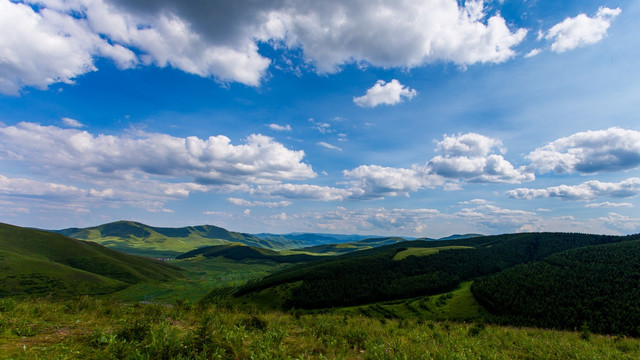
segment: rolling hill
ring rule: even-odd
[[[51,294],[55,296],[64,296],[84,294],[105,294],[114,292],[139,283],[168,281],[182,277],[181,269],[175,266],[151,259],[134,256],[109,249],[94,242],[77,240],[55,233],[18,227],[0,223],[0,293],[0,297],[10,296]]]
[[[338,306],[348,306],[428,295],[440,294],[455,289],[461,282],[496,273],[517,265],[541,260],[555,253],[586,246],[614,243],[636,239],[640,239],[638,235],[629,237],[557,233],[525,233],[480,237],[441,241],[410,241],[346,254],[318,263],[293,266],[246,285],[240,289],[236,296],[243,297],[272,288],[285,287],[289,290],[280,293],[284,298],[282,302],[284,308],[293,307],[307,309],[328,308]],[[396,254],[418,248],[439,248],[438,252],[412,250],[414,255],[397,259]]]
[[[193,226],[178,228],[155,227],[131,221],[119,221],[87,228],[71,228],[52,231],[77,239],[93,241],[114,249],[132,254],[154,257],[173,257],[200,247],[226,244],[230,242],[236,242],[248,245],[272,249],[281,249],[285,247],[282,243],[272,240],[265,240],[249,234],[234,232],[218,227],[210,225]]]
[[[330,256],[317,256],[305,254],[283,254],[273,250],[244,245],[239,243],[232,243],[228,244],[199,248],[177,256],[176,259],[187,259],[202,256],[206,258],[213,258],[221,256],[228,259],[240,261],[247,260],[257,260],[272,261],[278,263],[297,263],[315,261],[330,258]]]

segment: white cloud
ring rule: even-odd
[[[168,201],[186,198],[193,191],[204,192],[209,191],[208,187],[192,183],[165,183],[147,179],[133,179],[109,181],[108,187],[98,182],[93,184],[69,185],[26,178],[12,178],[0,175],[0,196],[7,198],[21,197],[20,205],[32,209],[45,209],[50,208],[55,204],[64,209],[76,211],[80,210],[88,212],[90,208],[131,206],[153,212],[164,211],[163,207]],[[46,200],[44,203],[38,200]]]
[[[534,175],[522,167],[517,169],[500,155],[491,154],[495,149],[504,152],[502,143],[498,140],[474,133],[469,133],[456,136],[449,136],[445,135],[442,141],[437,142],[436,150],[443,154],[431,158],[425,165],[415,165],[410,169],[386,167],[375,165],[363,165],[351,170],[343,171],[344,176],[351,179],[349,190],[353,192],[352,198],[376,199],[388,196],[408,196],[410,192],[414,192],[424,188],[433,188],[437,186],[441,186],[448,191],[460,190],[461,186],[461,181],[487,183],[517,183],[534,180]]]
[[[289,125],[269,124],[268,126],[271,130],[278,131],[291,131],[292,129],[293,128]]]
[[[366,63],[374,66],[411,68],[438,61],[451,62],[463,66],[478,63],[501,63],[515,56],[513,48],[523,40],[527,31],[522,29],[511,30],[499,14],[491,15],[484,10],[482,1],[467,1],[465,7],[452,0],[419,0],[370,2],[329,0],[320,2],[308,0],[289,2],[236,0],[232,5],[225,2],[163,0],[158,1],[134,0],[76,0],[72,1],[28,0],[24,4],[5,1],[0,2],[0,58],[0,92],[18,94],[22,87],[31,86],[43,89],[56,82],[71,83],[80,75],[97,70],[94,59],[101,57],[111,59],[121,68],[153,65],[161,67],[169,66],[203,77],[212,77],[224,82],[237,82],[258,87],[272,61],[258,53],[258,42],[301,51],[305,61],[321,73],[338,71],[342,65],[349,63]]]
[[[613,228],[620,229],[627,232],[634,232],[640,230],[640,218],[634,218],[624,215],[618,214],[614,212],[610,212],[607,217],[601,217],[596,220],[598,220]]]
[[[269,202],[259,201],[250,201],[243,199],[230,197],[226,199],[230,203],[238,206],[253,207],[279,208],[283,208],[294,204],[290,201]]]
[[[433,188],[437,185],[443,184],[444,180],[437,176],[431,176],[427,174],[419,168],[411,169],[384,167],[376,165],[363,165],[351,170],[345,170],[343,173],[345,177],[352,179],[351,184],[351,190],[359,189],[355,191],[351,197],[358,198],[370,199],[381,198],[388,196],[409,196],[409,192],[414,192],[425,187]]]
[[[469,182],[508,183],[515,183],[534,180],[534,175],[522,167],[517,169],[501,155],[489,154],[496,149],[504,154],[501,141],[474,133],[469,133],[456,136],[445,135],[442,141],[438,142],[436,149],[444,155],[438,155],[429,160],[427,167],[430,173],[452,179],[464,179]]]
[[[84,196],[88,194],[86,190],[73,186],[48,182],[44,182],[36,180],[24,178],[9,178],[0,174],[0,194],[14,196],[32,196],[61,197]]]
[[[552,40],[551,50],[555,52],[560,53],[579,47],[596,43],[604,38],[612,20],[622,12],[620,8],[613,9],[600,6],[594,18],[581,14],[572,18],[567,18],[547,31],[544,37],[547,40]]]
[[[317,144],[320,146],[324,147],[331,150],[340,151],[341,153],[342,149],[342,148],[339,147],[325,142],[318,142]]]
[[[521,199],[546,198],[554,197],[566,200],[590,200],[599,197],[628,198],[640,194],[640,178],[630,178],[617,183],[605,182],[601,182],[597,180],[588,181],[581,184],[572,186],[568,185],[562,185],[540,189],[520,188],[507,191],[506,195],[512,198]]]
[[[316,174],[309,165],[302,162],[305,152],[290,150],[268,136],[251,134],[242,145],[232,145],[230,139],[221,135],[202,139],[193,136],[181,138],[155,133],[140,133],[121,136],[107,135],[96,135],[75,129],[66,129],[23,122],[14,126],[0,127],[0,157],[19,159],[28,164],[38,165],[42,168],[60,175],[71,170],[95,178],[106,176],[121,178],[134,176],[189,177],[195,182],[220,186],[265,183],[314,178]]]
[[[382,104],[387,105],[395,105],[402,102],[406,99],[411,100],[417,95],[417,91],[415,89],[411,89],[403,85],[398,80],[394,79],[387,83],[382,80],[378,80],[372,88],[368,89],[365,95],[353,98],[353,102],[360,107],[368,107],[372,108]]]
[[[84,127],[86,126],[77,120],[71,118],[65,117],[64,116],[61,120],[63,121],[64,125],[69,126],[67,127],[80,128]]]
[[[542,49],[536,48],[537,49],[533,49],[523,56],[526,58],[530,58],[535,56],[541,53],[542,51]]]
[[[587,208],[600,208],[607,207],[605,208],[625,207],[633,207],[633,204],[629,203],[617,203],[607,202],[603,202],[601,203],[591,203],[585,204],[586,209]]]
[[[288,199],[305,200],[332,201],[341,201],[347,199],[352,196],[352,191],[333,187],[305,184],[276,184],[272,185],[261,185],[251,189],[250,192],[253,195],[269,197],[279,197]]]
[[[579,132],[568,137],[561,138],[533,151],[527,156],[531,163],[530,168],[541,173],[553,172],[558,173],[570,173],[574,172],[587,173],[592,173],[604,171],[618,171],[640,167],[640,131],[628,130],[613,127],[606,130]]]

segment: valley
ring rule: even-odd
[[[382,348],[387,358],[403,358],[427,349],[440,357],[452,350],[473,353],[472,358],[483,358],[492,349],[493,359],[520,356],[558,357],[567,343],[579,341],[586,357],[633,358],[640,355],[638,286],[640,235],[619,236],[561,233],[536,233],[454,236],[445,239],[359,238],[310,234],[293,236],[267,234],[268,239],[211,226],[159,228],[131,222],[118,222],[91,228],[45,231],[0,224],[0,278],[0,346],[12,359],[66,355],[59,343],[87,357],[133,358],[135,354],[145,353],[147,358],[268,358],[274,354],[305,358],[380,358]],[[513,343],[496,343],[500,337],[512,338]],[[70,325],[71,317],[82,318],[81,322]],[[342,242],[322,243],[340,237]]]

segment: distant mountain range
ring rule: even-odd
[[[253,234],[234,232],[212,225],[191,226],[178,228],[156,227],[132,221],[118,221],[97,226],[85,228],[70,228],[50,231],[77,239],[93,241],[114,249],[132,254],[154,257],[175,257],[181,254],[198,248],[233,243],[239,243],[250,246],[274,250],[296,249],[316,253],[342,253],[395,243],[399,241],[413,240],[416,238],[394,238],[371,235],[352,235],[317,233],[301,233],[279,234],[265,233]],[[459,239],[482,236],[475,234],[455,235],[440,239],[422,239],[425,240],[442,240]]]

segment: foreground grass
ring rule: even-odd
[[[640,339],[523,328],[500,327],[487,325],[413,320],[380,320],[368,317],[331,314],[303,315],[292,313],[231,310],[214,306],[202,307],[181,302],[173,306],[154,304],[130,305],[84,297],[70,301],[24,300],[0,299],[0,358],[7,359],[296,359],[565,359],[640,359]]]

